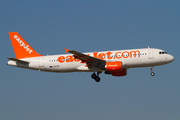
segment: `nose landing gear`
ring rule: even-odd
[[[150,67],[151,72],[151,76],[154,76],[155,74],[153,71],[153,67]]]
[[[96,76],[95,71],[91,76],[93,80],[94,78],[96,82],[100,82],[100,79],[99,74],[103,72],[97,72],[97,74]]]

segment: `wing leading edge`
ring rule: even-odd
[[[81,60],[82,62],[89,63],[104,63],[107,61],[99,59],[85,54],[78,52],[74,50],[69,50],[65,48],[67,54],[68,51],[69,53],[73,54],[74,58],[77,59]]]

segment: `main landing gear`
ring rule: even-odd
[[[151,76],[154,76],[155,74],[153,71],[153,67],[150,67],[151,72]]]
[[[103,72],[97,72],[97,74],[96,76],[95,71],[91,76],[93,80],[94,78],[96,82],[100,82],[100,79],[99,74]]]

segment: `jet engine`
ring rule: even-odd
[[[122,69],[122,62],[120,61],[116,61],[114,62],[107,62],[105,66],[105,69],[108,71],[121,71]]]
[[[111,74],[113,76],[126,76],[127,74],[127,69],[123,68],[122,63],[121,61],[116,61],[114,62],[107,62],[105,66],[105,69],[108,71],[105,71],[105,74]]]

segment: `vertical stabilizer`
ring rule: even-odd
[[[9,32],[10,39],[15,53],[16,58],[18,59],[27,58],[34,57],[43,56],[39,54],[23,39],[17,32]]]

